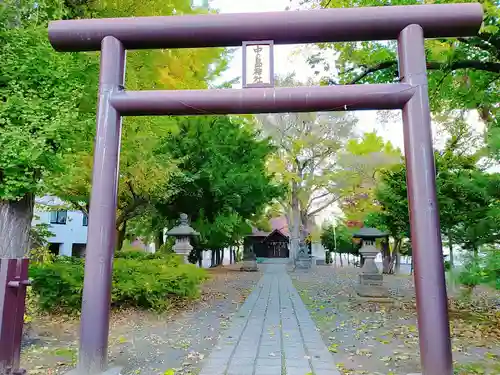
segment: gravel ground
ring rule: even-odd
[[[208,355],[223,331],[230,323],[232,317],[261,276],[260,272],[242,273],[237,266],[231,266],[211,271],[213,278],[204,284],[202,298],[179,309],[162,315],[132,310],[113,312],[110,326],[109,357],[111,364],[124,367],[123,375],[139,374],[144,375],[154,375],[163,374],[168,370],[174,370],[175,375],[197,374],[200,370],[199,362]],[[63,373],[75,365],[77,357],[78,320],[58,317],[41,317],[32,322],[32,331],[24,346],[21,363],[31,374],[46,374],[54,375]]]
[[[406,276],[385,276],[384,280],[394,299],[394,304],[381,304],[358,301],[353,287],[357,281],[358,269],[346,267],[319,266],[308,271],[300,271],[290,272],[293,282],[315,321],[329,350],[333,353],[338,367],[343,374],[370,374],[401,375],[420,372],[419,358],[418,335],[414,302],[414,293],[412,277]],[[489,319],[492,315],[473,313],[462,311],[452,311],[452,342],[456,373],[462,375],[485,374],[500,374],[500,327]]]

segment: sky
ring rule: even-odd
[[[289,73],[295,73],[297,79],[301,81],[314,77],[314,71],[306,62],[307,56],[314,46],[298,45],[275,45],[274,50],[274,70],[276,75],[285,75]],[[386,140],[403,151],[403,129],[400,111],[393,111],[395,116],[391,117],[390,121],[382,123],[377,118],[377,111],[358,111],[354,113],[358,118],[356,132],[360,135],[366,132],[375,131]],[[210,7],[217,10],[221,13],[240,13],[253,12],[282,11],[291,5],[294,9],[294,0],[275,0],[210,0]],[[242,75],[242,52],[240,47],[231,60],[228,70],[221,77],[220,82],[228,81]],[[316,221],[319,225],[326,220],[331,221],[336,216],[340,214],[338,207],[332,206],[317,216]],[[476,117],[472,114],[469,120],[480,130],[481,126]],[[435,144],[441,143],[442,139],[437,139],[435,126],[433,130]],[[232,88],[242,88],[240,83]]]
[[[288,73],[295,73],[298,80],[305,81],[309,78],[314,77],[314,70],[306,62],[308,51],[312,51],[313,46],[301,45],[276,45],[274,48],[274,65],[275,73],[279,75],[285,75]],[[238,13],[253,12],[282,11],[292,4],[289,0],[211,0],[210,5],[212,9],[217,9],[222,13]],[[376,130],[379,135],[383,136],[386,140],[390,141],[396,146],[403,149],[403,141],[402,122],[394,123],[382,124],[376,121],[377,111],[359,111],[355,113],[359,119],[357,129],[359,134],[369,131]],[[242,75],[242,55],[240,47],[235,54],[230,64],[229,69],[221,76],[221,81],[227,81]],[[235,85],[234,88],[241,88],[241,85]]]

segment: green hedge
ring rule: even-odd
[[[193,265],[180,264],[180,258],[175,255],[157,257],[149,256],[127,255],[128,256],[115,258],[113,267],[112,302],[112,307],[136,307],[161,311],[166,310],[174,298],[191,299],[198,297],[201,283],[208,277],[206,271]],[[62,258],[52,263],[46,264],[31,264],[30,269],[30,277],[32,281],[32,290],[36,297],[39,308],[44,311],[54,312],[74,313],[80,311],[83,286],[84,270],[83,260],[75,258]]]

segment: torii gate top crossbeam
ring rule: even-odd
[[[401,31],[408,25],[417,24],[423,28],[425,38],[454,37],[475,35],[483,18],[482,6],[478,2],[464,4],[440,4],[405,6],[324,9],[298,12],[290,11],[259,13],[246,13],[165,17],[141,17],[106,19],[64,20],[49,22],[49,38],[52,45],[57,51],[97,51],[101,49],[101,42],[105,36],[113,36],[122,42],[124,49],[180,48],[219,47],[240,46],[243,41],[273,40],[275,44],[385,40],[397,39]]]

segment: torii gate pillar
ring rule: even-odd
[[[115,224],[119,153],[122,115],[171,115],[234,114],[347,110],[402,109],[403,117],[409,205],[422,370],[424,375],[453,375],[446,290],[435,182],[435,174],[425,59],[424,38],[464,37],[476,35],[484,17],[480,3],[467,3],[310,10],[310,11],[160,17],[141,17],[114,19],[68,20],[50,22],[49,38],[54,48],[60,51],[101,51],[101,72],[91,200],[82,310],[80,350],[78,369],[79,375],[93,375],[101,373],[107,366],[107,353],[112,262],[115,242]],[[242,90],[126,91],[122,87],[126,49],[219,47],[241,46],[243,41],[271,41],[275,44],[362,41],[369,40],[398,40],[400,83],[384,85],[354,85],[322,87],[276,88],[257,88]]]

